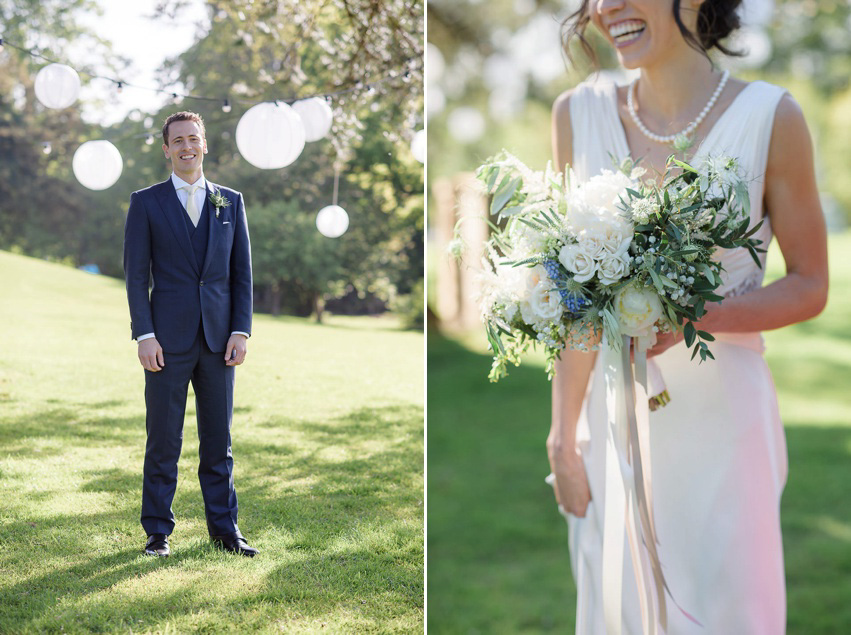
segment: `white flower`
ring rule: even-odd
[[[513,260],[521,260],[543,251],[549,237],[545,234],[536,230],[524,223],[520,222],[513,222],[509,229],[509,242],[512,246],[511,252],[508,257]]]
[[[560,318],[563,310],[558,291],[552,288],[551,284],[545,282],[540,284],[533,290],[528,304],[539,320],[554,321]]]
[[[572,190],[568,195],[567,205],[568,211],[567,218],[570,229],[577,237],[582,231],[627,234],[633,233],[632,225],[624,215],[619,198],[625,194],[625,188],[635,186],[634,182],[623,173],[605,170],[599,175],[595,176]]]
[[[653,334],[652,326],[662,317],[663,309],[662,304],[656,292],[651,288],[644,288],[634,283],[626,286],[617,293],[613,299],[614,313],[623,334],[635,337],[647,337]]]
[[[456,260],[460,261],[464,253],[466,246],[464,242],[460,237],[456,237],[449,242],[447,246],[447,253]]]
[[[588,281],[595,275],[597,268],[597,264],[595,258],[587,252],[589,248],[594,246],[590,243],[578,243],[563,246],[560,251],[558,257],[559,262],[569,271],[574,274],[574,279],[578,282],[583,283]]]
[[[638,224],[647,224],[660,210],[659,206],[653,198],[647,197],[646,198],[634,199],[632,202],[632,206],[631,210],[633,221]]]
[[[601,260],[598,267],[597,275],[600,282],[604,285],[611,285],[620,280],[628,274],[630,269],[628,256],[611,254],[608,254]]]
[[[562,316],[563,309],[558,291],[553,288],[553,284],[543,267],[539,265],[531,268],[526,268],[526,291],[525,296],[518,304],[523,321],[531,325],[541,324],[545,322],[558,320]]]

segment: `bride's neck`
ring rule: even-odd
[[[700,110],[708,97],[713,92],[718,81],[710,61],[695,51],[690,54],[672,57],[659,64],[642,68],[636,89],[637,98],[643,116],[658,121],[676,122],[691,115],[695,107]]]

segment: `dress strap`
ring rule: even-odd
[[[761,199],[768,153],[776,110],[780,100],[786,92],[783,88],[761,81],[754,81],[747,85],[727,111],[723,114],[701,146],[698,154],[709,155],[723,155],[736,157],[753,182],[760,184],[759,195]]]
[[[573,143],[573,169],[579,179],[584,181],[606,169],[613,169],[615,161],[619,162],[629,155],[624,133],[616,107],[616,84],[606,81],[585,81],[575,88],[570,97],[569,103]]]

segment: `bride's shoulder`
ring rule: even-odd
[[[590,102],[594,100],[607,98],[613,88],[614,84],[606,82],[586,80],[574,87],[564,91],[555,99],[552,110],[553,117],[564,122],[569,122],[571,105],[579,101],[586,103]]]

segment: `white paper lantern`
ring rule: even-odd
[[[330,205],[321,209],[318,214],[316,220],[317,228],[322,235],[331,238],[336,238],[341,236],[347,230],[349,223],[349,218],[347,213],[343,208],[338,205]]]
[[[93,190],[103,190],[112,186],[120,177],[123,167],[123,162],[119,151],[111,142],[104,140],[85,141],[76,151],[72,161],[72,168],[76,178],[84,186]]]
[[[41,68],[36,77],[34,87],[36,96],[41,103],[48,108],[61,109],[68,107],[77,100],[80,90],[80,80],[76,70],[66,65],[53,63]]]
[[[425,130],[420,130],[415,133],[411,143],[411,151],[414,157],[418,162],[423,163],[425,162],[426,154],[426,135]]]
[[[316,97],[298,101],[294,103],[292,107],[302,119],[305,127],[306,135],[305,137],[307,142],[312,142],[324,138],[330,130],[333,118],[332,110],[326,100],[321,98]]]
[[[239,151],[245,160],[256,167],[263,169],[276,169],[285,167],[293,163],[303,151],[305,143],[305,127],[299,115],[287,104],[281,103],[264,102],[249,109],[241,118],[236,129],[236,141]]]

